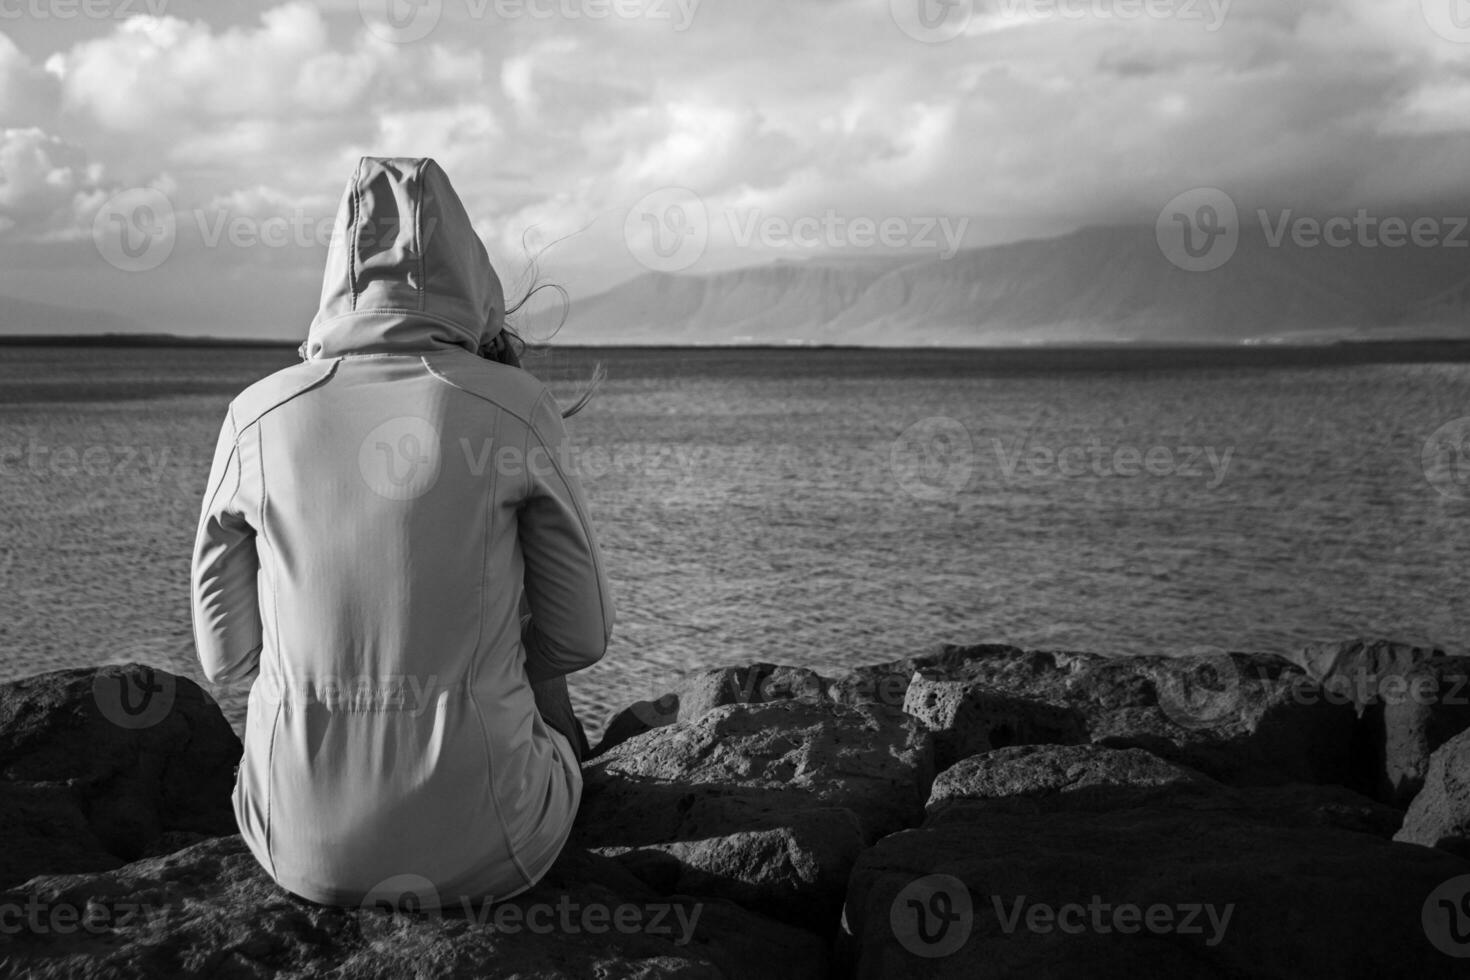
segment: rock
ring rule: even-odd
[[[1359,728],[1364,734],[1356,743],[1365,767],[1358,783],[1379,798],[1399,807],[1407,807],[1422,788],[1433,752],[1470,726],[1470,657],[1436,657],[1418,663],[1398,682],[1392,678],[1383,685],[1379,706],[1367,708]]]
[[[1075,803],[1088,800],[1096,807],[1145,804],[1166,796],[1175,796],[1181,787],[1213,791],[1220,788],[1218,783],[1193,770],[1170,763],[1142,749],[1113,750],[1096,744],[1078,745],[1028,745],[1005,748],[968,758],[937,775],[926,808],[931,817],[954,803],[982,801],[1024,801],[1029,809],[1042,810],[1056,806],[1058,796],[1067,796]]]
[[[922,826],[889,836],[861,855],[850,877],[839,965],[856,977],[1056,977],[1458,976],[1464,968],[1427,939],[1426,910],[1435,891],[1470,872],[1470,863],[1442,852],[1409,849],[1382,838],[1381,817],[1393,811],[1339,787],[1297,786],[1231,788],[1135,750],[1088,746],[1016,746],[972,758],[937,778],[930,816]]]
[[[1366,834],[1390,841],[1402,825],[1403,812],[1340,785],[1288,784],[1262,787],[1232,787],[1214,806],[1222,810],[1231,810],[1268,825],[1303,829],[1332,828]]]
[[[1443,910],[1470,910],[1470,734],[1460,735],[1470,661],[1367,645],[1333,654],[1329,668],[1403,669],[1407,696],[1381,685],[1371,697],[1343,696],[1281,658],[1217,651],[1182,657],[1111,657],[993,645],[954,647],[825,679],[810,671],[762,663],[698,673],[670,694],[620,712],[585,770],[583,801],[569,846],[538,888],[490,909],[406,914],[315,907],[276,888],[235,835],[229,796],[240,746],[208,696],[184,679],[138,667],[62,672],[0,688],[0,831],[11,845],[0,864],[0,908],[44,915],[15,932],[0,915],[0,975],[51,976],[860,976],[1453,975],[1456,935]],[[627,907],[645,928],[597,933],[573,920],[540,933],[503,926],[504,918],[598,907],[598,924]],[[1409,817],[1349,787],[1409,788],[1428,771]],[[652,929],[655,904],[685,914],[693,941]],[[384,882],[385,901],[433,909],[412,881]],[[136,923],[93,921],[130,907],[151,913]],[[1163,929],[1164,916],[1185,916],[1203,931]],[[1208,905],[1217,919],[1187,912]]]
[[[876,704],[891,708],[902,708],[910,682],[916,671],[917,658],[907,658],[898,661],[856,668],[828,681],[826,691],[828,698],[838,703],[848,705]]]
[[[49,672],[0,686],[0,827],[7,845],[0,853],[0,887],[20,882],[34,875],[108,869],[139,857],[172,832],[212,835],[236,831],[231,795],[242,746],[212,698],[189,679],[137,664]]]
[[[694,721],[709,711],[725,705],[765,703],[786,699],[825,700],[826,681],[809,669],[763,663],[756,663],[742,667],[722,668],[698,672],[687,677],[679,687],[679,720]]]
[[[718,706],[694,720],[651,731],[623,743],[584,768],[585,786],[574,842],[620,859],[655,886],[726,897],[816,929],[834,930],[848,871],[862,846],[921,819],[933,776],[933,741],[920,724],[899,712],[872,705],[856,707],[803,700]]]
[[[1442,650],[1386,639],[1358,638],[1346,641],[1310,644],[1301,649],[1292,659],[1312,679],[1323,683],[1330,690],[1349,698],[1358,706],[1376,701],[1379,682],[1385,677],[1406,675],[1416,664],[1432,657],[1445,655]]]
[[[1273,826],[1228,812],[1144,808],[1102,812],[1067,811],[1039,820],[1033,815],[997,814],[981,822],[956,822],[900,832],[863,853],[853,871],[843,918],[852,941],[844,955],[859,978],[1109,977],[1387,976],[1460,977],[1465,967],[1430,944],[1421,920],[1426,902],[1439,886],[1470,872],[1470,862],[1430,849],[1407,850],[1401,845],[1346,830]],[[1093,926],[1088,905],[1135,906],[1122,921],[1109,914]],[[1082,906],[1081,912],[1061,911],[1063,925],[1081,930],[1071,935],[1044,917],[1067,906]],[[1197,931],[1163,930],[1164,921]],[[1114,923],[1135,931],[1120,935]]]
[[[599,756],[632,737],[679,720],[693,721],[715,708],[730,704],[761,703],[794,698],[815,701],[828,700],[825,680],[809,669],[759,662],[740,667],[715,668],[696,672],[685,677],[675,690],[652,700],[638,702],[617,713],[608,721],[602,741],[590,757]]]
[[[635,736],[677,721],[679,710],[679,698],[677,694],[665,694],[656,699],[639,701],[613,714],[605,725],[602,739],[588,758],[594,758]]]
[[[166,856],[142,860],[109,872],[40,878],[0,895],[0,905],[22,909],[35,925],[0,936],[0,963],[13,974],[34,978],[233,978],[567,977],[810,977],[824,975],[826,954],[821,939],[724,902],[657,895],[612,861],[571,847],[535,888],[508,902],[416,913],[318,906],[284,892],[267,877],[237,835],[211,839]]]
[[[1279,826],[1334,827],[1390,839],[1403,821],[1401,812],[1343,787],[1298,784],[1258,787],[1232,787],[1137,748],[1115,749],[1096,743],[1084,745],[1040,745],[1012,747],[968,758],[937,776],[927,806],[926,826],[977,820],[994,813],[1042,815],[1064,811],[1102,811],[1164,806],[1221,812],[1230,811]]]
[[[777,793],[724,794],[700,789],[663,795],[666,787],[654,786],[631,792],[621,794],[619,808],[652,815],[656,807],[664,807],[667,817],[650,819],[640,834],[586,829],[575,840],[598,842],[596,853],[619,859],[626,868],[662,892],[715,896],[731,900],[784,921],[825,934],[834,932],[847,876],[860,851],[870,843],[856,814],[848,808],[801,805]],[[611,840],[633,843],[599,843]]]
[[[1464,732],[1447,742],[1433,753],[1423,787],[1410,806],[1396,840],[1438,848],[1470,858],[1470,732]]]
[[[935,733],[936,767],[945,768],[970,755],[1016,744],[1058,743],[1069,744],[1087,741],[1087,720],[1074,708],[1011,696],[991,690],[979,683],[947,680],[935,670],[917,672],[908,689],[903,710],[922,722]]]
[[[1397,807],[1406,807],[1422,785],[1430,754],[1450,737],[1470,727],[1470,659],[1446,657],[1441,650],[1402,642],[1361,639],[1310,645],[1297,654],[1296,660],[1321,687],[1324,700],[1353,706],[1358,718],[1351,742],[1353,767],[1347,780],[1351,785]]]
[[[1348,780],[1351,769],[1351,741],[1355,717],[1350,706],[1328,702],[1301,669],[1275,656],[1220,652],[1188,656],[1111,657],[1077,652],[1025,651],[1006,645],[985,644],[971,647],[947,646],[936,654],[869,668],[833,686],[866,685],[910,662],[926,687],[936,678],[975,693],[985,692],[1077,713],[1086,727],[1087,738],[1117,747],[1141,747],[1226,782],[1241,784],[1276,784],[1299,781],[1330,783]],[[946,747],[962,754],[972,743],[962,737]],[[1064,731],[1034,741],[1076,741]],[[916,710],[918,694],[905,694],[907,709]]]

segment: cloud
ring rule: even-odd
[[[1470,205],[1470,44],[1455,44],[1432,30],[1420,0],[1255,0],[1177,5],[1177,17],[1125,17],[1107,0],[979,0],[963,36],[924,45],[899,29],[887,0],[661,4],[688,19],[502,16],[495,4],[443,3],[444,18],[423,41],[398,45],[368,29],[353,0],[287,2],[261,11],[200,7],[196,17],[144,16],[89,26],[85,35],[0,39],[0,126],[5,126],[3,213],[9,241],[85,235],[99,195],[170,176],[177,207],[269,219],[271,210],[327,217],[359,154],[435,155],[454,179],[497,261],[518,269],[530,249],[571,235],[546,255],[547,271],[579,295],[641,271],[621,239],[624,215],[640,198],[667,185],[694,189],[715,217],[708,256],[693,271],[781,255],[734,248],[720,217],[753,208],[790,219],[832,211],[851,216],[947,215],[971,219],[969,245],[1056,232],[1098,222],[1149,221],[1170,197],[1193,186],[1223,186],[1243,203],[1310,211]],[[196,256],[195,275],[237,276],[267,260],[251,252],[218,249]],[[177,265],[189,264],[192,242],[181,238]],[[272,252],[268,261],[287,268],[291,256]]]
[[[94,213],[104,195],[99,185],[101,167],[88,162],[85,150],[36,128],[0,130],[0,223],[0,232],[42,239],[74,235],[81,223]]]
[[[54,114],[60,91],[54,78],[34,63],[4,34],[0,34],[0,126],[18,127],[44,124]]]
[[[345,53],[332,50],[323,14],[307,3],[295,2],[263,11],[259,25],[215,31],[203,21],[188,22],[174,17],[137,16],[124,20],[109,34],[80,44],[48,61],[47,68],[60,79],[67,109],[89,115],[102,129],[132,133],[169,133],[195,124],[296,112],[319,115],[343,111],[366,95],[391,48],[376,56],[366,45]]]

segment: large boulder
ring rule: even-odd
[[[679,720],[691,721],[697,719],[715,708],[733,704],[750,704],[792,699],[819,701],[824,699],[826,682],[816,673],[809,669],[759,662],[747,666],[719,668],[695,672],[684,679],[679,688]]]
[[[1313,679],[1328,685],[1330,689],[1341,692],[1362,706],[1375,700],[1380,679],[1390,676],[1403,676],[1417,664],[1432,657],[1445,655],[1443,650],[1390,639],[1360,637],[1344,641],[1307,644],[1289,658]]]
[[[673,690],[654,698],[637,702],[613,714],[605,725],[603,738],[591,755],[595,758],[628,739],[644,732],[680,721],[694,721],[715,708],[733,704],[754,704],[794,698],[811,701],[829,700],[825,679],[809,669],[758,662],[742,666],[714,668],[694,672],[682,677]]]
[[[0,888],[37,875],[113,868],[155,850],[161,842],[236,832],[231,796],[242,745],[212,698],[191,680],[149,667],[133,664],[55,671],[0,685],[0,831],[7,845],[0,852]]]
[[[925,810],[932,817],[949,809],[980,803],[1013,811],[1043,812],[1065,804],[1095,808],[1143,806],[1163,798],[1177,798],[1183,789],[1215,794],[1222,786],[1199,772],[1166,761],[1142,749],[1110,749],[1097,744],[1078,745],[1028,745],[1005,748],[967,758],[936,776]]]
[[[1328,827],[1351,830],[1388,839],[1401,827],[1401,812],[1341,786],[1309,784],[1234,787],[1223,784],[1197,771],[1167,761],[1139,748],[1117,749],[1094,743],[1085,745],[1039,745],[1011,747],[969,758],[936,776],[928,803],[925,826],[974,821],[993,813],[1046,815],[1064,811],[1104,811],[1166,806],[1172,808],[1236,813],[1279,826]]]
[[[1029,737],[1011,739],[1011,744],[1045,742],[1066,743],[1087,739],[1118,747],[1140,747],[1230,783],[1343,782],[1352,773],[1351,742],[1356,717],[1351,706],[1326,700],[1302,669],[1275,656],[1195,650],[1178,656],[1113,657],[1065,651],[1026,651],[1003,644],[944,646],[938,653],[866,668],[830,686],[846,700],[877,702],[891,695],[900,670],[913,668],[904,704],[937,724],[947,763],[970,751],[997,747],[994,732],[1010,738],[1016,729],[985,705],[1008,703],[1017,715],[1029,711]],[[960,708],[927,714],[922,706],[932,692],[944,690],[938,704]],[[1080,740],[1070,728],[1072,718],[1080,719],[1085,735]],[[1037,705],[1050,706],[1054,713],[1039,715]]]
[[[1465,732],[1450,740],[1433,753],[1423,787],[1410,806],[1396,840],[1439,848],[1470,858],[1470,732]]]
[[[166,856],[147,859],[104,873],[43,877],[0,895],[0,906],[22,910],[25,926],[0,932],[0,963],[13,975],[40,980],[86,978],[299,978],[522,977],[555,978],[611,977],[806,978],[825,975],[826,953],[822,939],[722,901],[656,894],[610,860],[569,848],[535,888],[508,902],[417,912],[406,898],[420,897],[411,882],[385,882],[384,902],[357,909],[319,906],[284,892],[269,879],[237,835],[211,839]]]
[[[934,773],[932,739],[922,726],[900,712],[871,705],[850,708],[827,701],[789,699],[763,703],[727,705],[711,709],[694,720],[660,728],[624,742],[584,768],[584,794],[573,842],[621,860],[657,888],[726,897],[816,929],[835,930],[848,871],[861,848],[889,833],[920,821]]]
[[[1423,787],[1433,752],[1470,727],[1470,657],[1433,657],[1419,662],[1400,679],[1388,678],[1381,687],[1379,704],[1367,708],[1359,726],[1364,735],[1358,740],[1365,767],[1361,784],[1380,798],[1400,807],[1407,807]]]
[[[640,700],[613,713],[605,723],[601,739],[589,756],[594,758],[632,738],[658,727],[662,727],[676,722],[679,716],[679,695],[672,693],[667,693],[656,698]]]
[[[1352,705],[1358,717],[1352,736],[1352,770],[1348,781],[1355,787],[1400,808],[1406,807],[1422,785],[1431,753],[1448,739],[1470,727],[1470,658],[1448,657],[1436,648],[1385,639],[1360,638],[1342,642],[1307,645],[1294,658],[1321,687],[1321,697],[1331,703]]]
[[[1470,872],[1470,863],[1447,853],[1385,841],[1373,815],[1388,809],[1339,788],[1312,786],[1231,788],[1139,751],[1090,746],[1015,747],[972,758],[936,780],[930,816],[922,826],[889,836],[862,854],[852,873],[845,909],[841,963],[853,976],[881,978],[1244,976],[1460,976],[1463,963],[1441,951],[1454,938],[1442,925],[1434,898]]]
[[[1074,744],[1088,740],[1087,721],[1081,712],[1073,707],[1013,696],[996,691],[976,682],[949,679],[937,670],[921,670],[915,674],[908,688],[903,708],[905,712],[922,722],[935,733],[936,766],[941,769],[974,754],[1008,746],[1047,743]]]

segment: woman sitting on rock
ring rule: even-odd
[[[322,300],[297,364],[263,379],[233,399],[223,425],[206,489],[191,570],[195,637],[204,673],[215,685],[251,682],[244,749],[233,798],[240,830],[258,860],[283,888],[316,902],[343,906],[410,892],[427,909],[468,899],[505,899],[530,887],[546,872],[566,842],[579,801],[586,737],[571,708],[565,676],[601,659],[613,626],[613,604],[582,491],[569,463],[562,413],[547,387],[520,368],[499,280],[448,177],[433,160],[363,158],[345,193],[329,251]]]

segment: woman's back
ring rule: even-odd
[[[538,715],[529,682],[577,670],[600,658],[611,630],[612,607],[580,490],[568,468],[561,414],[546,388],[525,372],[475,356],[486,324],[504,304],[480,245],[441,171],[430,161],[364,161],[344,200],[322,305],[304,350],[307,360],[255,384],[232,403],[217,449],[194,559],[196,638],[210,680],[241,681],[256,671],[235,801],[241,829],[259,860],[285,888],[316,901],[354,905],[389,878],[416,879],[421,902],[514,894],[539,879],[564,844],[581,792],[574,748]],[[519,610],[523,584],[532,618],[524,636]]]

